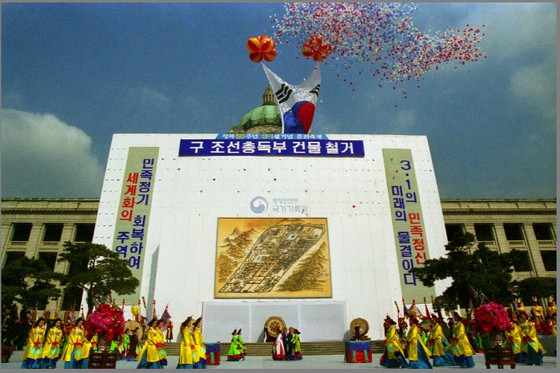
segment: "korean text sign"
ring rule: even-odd
[[[364,157],[364,148],[363,141],[359,140],[316,140],[300,139],[298,140],[286,139],[180,139],[179,156],[303,156],[326,157]]]
[[[429,299],[436,293],[433,288],[425,287],[410,270],[415,267],[423,267],[429,256],[429,252],[421,205],[412,153],[410,149],[383,149],[383,154],[394,235],[402,292],[404,299],[421,299],[425,297]]]
[[[141,282],[144,259],[147,254],[146,249],[148,226],[153,193],[159,148],[155,147],[130,147],[123,177],[123,181],[119,199],[118,214],[116,219],[114,236],[112,249],[118,253],[127,263],[134,276]],[[127,304],[135,304],[140,297],[141,283],[135,293],[124,296]]]

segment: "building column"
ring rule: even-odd
[[[523,222],[524,231],[526,240],[526,243],[528,247],[529,254],[533,263],[533,271],[537,277],[546,275],[546,272],[542,257],[540,254],[540,247],[533,230],[531,222]]]
[[[30,233],[28,241],[26,245],[26,251],[25,255],[30,258],[34,259],[38,256],[40,241],[41,243],[44,228],[43,224],[39,224],[33,223]]]
[[[497,224],[495,223],[494,222],[495,238],[499,254],[500,253],[506,253],[510,251],[509,248],[509,243],[506,236],[504,228],[502,223]]]

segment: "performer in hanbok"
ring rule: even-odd
[[[392,320],[387,323],[387,331],[385,337],[384,348],[384,352],[380,360],[380,365],[381,365],[387,368],[405,368],[408,366],[408,362],[404,359],[405,353],[403,347],[401,344],[399,335],[398,335],[396,327],[396,323]]]
[[[127,354],[129,350],[130,340],[130,331],[128,328],[124,330],[122,337],[122,344],[121,342],[119,351],[121,355],[121,359],[126,360],[127,360]]]
[[[47,335],[45,343],[43,349],[42,358],[43,356],[42,367],[44,369],[55,369],[58,361],[60,357],[63,340],[62,320],[58,318],[54,321],[54,325],[47,331]]]
[[[241,348],[243,358],[240,360],[245,360],[245,357],[247,353],[247,348],[244,341],[242,337],[242,329],[239,329],[236,337]]]
[[[174,325],[172,321],[170,320],[168,320],[166,327],[166,333],[165,340],[166,338],[166,343],[171,343],[173,339],[173,329]]]
[[[289,327],[288,332],[286,335],[285,340],[285,345],[286,355],[285,360],[294,360],[294,346],[293,341],[294,329],[293,327]]]
[[[282,335],[282,331],[278,328],[276,329],[277,335],[276,339],[273,345],[272,354],[273,361],[274,360],[285,360],[286,355],[284,343],[284,339]]]
[[[543,307],[539,305],[537,298],[533,298],[533,304],[531,307],[530,316],[531,314],[531,320],[534,324],[536,328],[539,333],[544,333],[543,326],[545,320],[544,317],[544,312]]]
[[[424,344],[421,339],[419,331],[419,320],[413,316],[410,320],[410,328],[406,336],[409,363],[407,368],[412,369],[433,369],[430,359],[432,355],[431,351]]]
[[[300,332],[298,329],[294,329],[294,335],[293,339],[294,349],[294,360],[302,360],[302,354],[300,336]]]
[[[179,359],[177,369],[194,369],[194,361],[193,356],[195,349],[195,344],[193,335],[192,330],[192,318],[190,315],[180,326],[180,331],[181,339]]]
[[[462,317],[456,312],[454,312],[454,322],[452,334],[453,338],[451,343],[446,348],[452,352],[455,358],[456,365],[457,365],[463,368],[471,368],[475,366],[474,360],[472,356],[476,353],[470,343],[466,333],[464,324],[462,322]]]
[[[164,320],[158,319],[151,321],[151,326],[146,333],[146,339],[141,351],[137,358],[139,362],[137,369],[163,369],[166,364],[167,366],[167,356],[165,348],[164,336],[162,330],[164,324]]]
[[[22,359],[22,363],[21,368],[28,369],[40,369],[42,362],[43,345],[46,331],[45,326],[45,319],[41,317],[36,321],[31,329],[28,334],[28,339],[27,343]]]
[[[236,361],[245,360],[245,358],[243,352],[243,347],[240,343],[238,338],[237,337],[238,333],[236,329],[232,332],[232,337],[230,345],[228,352],[227,361]]]
[[[436,318],[430,320],[431,329],[429,335],[428,346],[433,354],[433,367],[444,366],[451,366],[455,365],[455,360],[453,355],[451,351],[446,349],[449,344],[443,333],[443,329],[438,319]]]
[[[504,343],[505,346],[510,348],[514,354],[516,363],[520,363],[524,362],[524,358],[521,349],[521,332],[517,322],[512,319],[509,327],[505,331],[505,337],[506,339]]]
[[[543,355],[547,352],[541,344],[537,336],[536,328],[533,322],[527,320],[525,313],[518,316],[520,324],[521,338],[521,350],[525,357],[526,357],[525,362],[528,365],[543,365]]]
[[[201,325],[202,317],[199,317],[193,324],[193,331],[194,347],[195,345],[194,352],[194,369],[206,369],[206,349],[203,338],[201,330],[202,324]]]
[[[67,336],[67,341],[61,359],[64,360],[64,369],[87,369],[89,361],[89,353],[91,348],[91,344],[87,339],[85,335],[84,322],[83,318],[77,318],[75,325],[71,330]]]
[[[129,342],[126,353],[125,357],[127,361],[135,361],[138,354],[139,339],[137,333],[137,332],[139,328],[138,327],[133,330],[128,332],[129,338]]]

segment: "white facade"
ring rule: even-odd
[[[94,241],[112,248],[129,147],[158,147],[159,151],[146,241],[142,258],[144,262],[140,293],[147,299],[149,312],[153,298],[157,301],[156,309],[160,316],[167,303],[176,326],[190,315],[202,315],[206,342],[229,341],[231,330],[242,327],[245,342],[260,342],[264,321],[271,316],[282,316],[288,325],[298,328],[307,341],[342,340],[352,319],[359,317],[366,319],[370,324],[369,338],[383,339],[382,321],[387,314],[397,318],[395,300],[401,308],[402,291],[398,269],[399,263],[393,229],[390,192],[387,185],[382,149],[410,149],[413,158],[423,218],[424,231],[430,258],[444,256],[447,242],[438,190],[427,139],[423,136],[369,135],[326,135],[333,140],[363,140],[365,156],[360,158],[255,156],[220,156],[178,157],[180,139],[215,139],[217,134],[114,134],[97,216]],[[332,288],[332,299],[214,299],[217,224],[218,219],[231,217],[319,217],[328,219],[328,231]],[[302,212],[274,211],[270,208],[259,214],[252,211],[250,202],[256,197],[264,197],[270,204],[276,199],[295,199],[307,208]],[[439,296],[445,288],[444,283],[437,283],[435,291]],[[423,299],[416,300],[423,312]]]

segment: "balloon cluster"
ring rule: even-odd
[[[311,58],[318,63],[322,61],[331,54],[333,50],[332,46],[324,42],[321,35],[312,35],[305,44],[301,47],[302,54],[307,58]]]
[[[341,71],[355,67],[362,73],[367,73],[379,80],[389,82],[394,86],[398,83],[418,79],[429,70],[439,70],[441,65],[453,62],[463,65],[486,57],[479,47],[483,34],[480,29],[468,25],[461,30],[450,30],[429,35],[413,26],[412,15],[417,9],[413,3],[336,2],[291,2],[284,5],[285,12],[282,17],[272,17],[271,22],[276,31],[278,44],[294,42],[310,53],[306,46],[310,37],[321,35],[321,42],[332,47],[332,53],[328,62],[339,67]]]
[[[261,62],[264,58],[264,60],[269,62],[273,61],[276,57],[277,53],[274,42],[271,38],[264,35],[261,35],[257,37],[253,37],[249,38],[246,44],[247,48],[249,52],[249,56],[252,61],[256,63]]]

